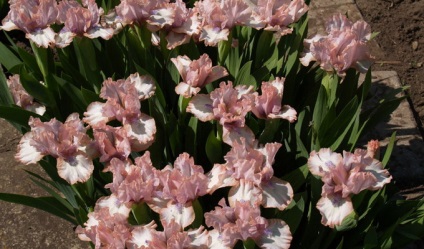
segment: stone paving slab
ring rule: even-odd
[[[424,142],[420,134],[410,106],[406,99],[400,103],[398,108],[391,114],[390,119],[386,122],[379,123],[372,132],[366,138],[380,140],[383,147],[387,145],[393,132],[396,132],[396,145],[388,165],[396,182],[404,187],[412,186],[416,186],[424,183]],[[374,71],[372,74],[372,80],[373,84],[371,88],[371,93],[372,97],[371,102],[378,102],[384,96],[390,93],[393,89],[397,89],[402,87],[400,79],[395,71]],[[398,96],[403,96],[405,93],[399,93]]]
[[[11,203],[0,201],[0,248],[5,249],[55,249],[59,248],[74,249],[90,248],[88,244],[79,240],[73,230],[72,224],[62,219],[37,209]],[[14,158],[17,146],[21,136],[19,132],[12,126],[4,120],[0,118],[0,192],[5,193],[11,193],[25,195],[35,197],[49,195],[31,181],[24,169],[34,172],[41,175],[43,174],[40,166],[36,165],[25,166],[18,163]]]

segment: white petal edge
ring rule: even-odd
[[[59,176],[65,180],[72,185],[78,182],[86,182],[90,177],[92,173],[94,168],[92,160],[86,156],[82,154],[78,154],[72,158],[67,160],[60,158],[57,159],[57,168]]]
[[[277,208],[280,210],[284,210],[291,202],[293,198],[293,190],[291,186],[288,182],[282,180],[276,177],[272,177],[269,182],[261,184],[262,192],[262,205],[267,208]]]
[[[321,223],[326,226],[333,228],[336,226],[341,225],[344,218],[354,211],[352,202],[350,198],[343,198],[340,196],[332,196],[328,195],[330,196],[323,197],[319,200],[317,204],[317,208],[320,212],[322,216]]]
[[[264,234],[260,238],[255,241],[259,247],[266,249],[286,249],[290,248],[290,246],[292,239],[292,235],[289,227],[284,221],[277,219],[268,219],[268,225]]]
[[[200,121],[206,122],[214,119],[213,110],[212,104],[213,104],[212,100],[210,99],[209,95],[203,94],[199,94],[195,96],[194,96],[188,105],[186,111],[191,113],[197,117]]]
[[[41,152],[37,150],[37,148],[31,145],[32,137],[33,136],[31,132],[27,132],[21,139],[18,146],[17,153],[14,157],[20,162],[27,165],[30,164],[34,164],[41,160],[44,156]]]
[[[41,47],[48,48],[50,44],[54,44],[55,43],[55,39],[56,33],[49,27],[42,30],[38,30],[31,33],[27,33],[26,36],[26,38],[34,42],[37,46]]]

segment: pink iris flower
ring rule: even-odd
[[[123,203],[118,200],[116,196],[112,194],[111,196],[101,198],[97,201],[94,212],[90,212],[88,215],[88,220],[84,223],[84,227],[78,226],[75,231],[78,235],[80,240],[93,242],[96,249],[105,248],[109,248],[124,249],[127,240],[131,239],[131,229],[127,220],[131,211],[131,205],[128,203]]]
[[[75,36],[85,36],[91,39],[99,37],[107,40],[113,36],[114,32],[113,28],[104,28],[99,24],[100,16],[104,13],[103,9],[98,7],[95,0],[83,0],[81,5],[74,0],[65,0],[60,2],[58,7],[59,11],[58,20],[64,24],[64,28],[57,34],[55,45],[58,47],[62,48],[70,44]]]
[[[163,4],[161,7],[151,11],[151,16],[147,19],[148,27],[152,32],[155,32],[161,30],[161,32],[166,32],[167,48],[170,50],[175,48],[180,45],[185,44],[189,42],[192,36],[198,36],[200,31],[200,20],[197,12],[193,9],[187,8],[185,3],[181,0],[177,0],[176,2]]]
[[[94,168],[92,160],[96,155],[92,141],[86,133],[86,128],[84,126],[77,113],[72,113],[63,124],[55,119],[43,123],[37,118],[30,118],[29,123],[31,127],[31,131],[26,133],[22,138],[19,144],[17,153],[15,157],[19,161],[26,164],[36,163],[46,155],[50,155],[57,158],[57,167],[59,176],[71,184],[78,182],[86,182],[90,177]]]
[[[356,149],[353,153],[347,152],[343,152],[343,156],[328,149],[322,149],[318,152],[312,151],[308,162],[308,166],[311,173],[320,177],[324,183],[322,190],[321,199],[317,202],[317,207],[322,215],[322,224],[331,227],[341,225],[345,217],[354,212],[351,197],[354,194],[358,194],[364,190],[376,190],[381,189],[384,185],[389,183],[392,178],[387,170],[383,169],[383,165],[377,160],[372,158],[366,150]]]
[[[272,166],[274,162],[274,158],[281,144],[277,143],[268,143],[263,147],[251,146],[242,139],[242,144],[234,143],[232,148],[225,157],[226,164],[216,164],[208,174],[209,181],[208,188],[210,193],[214,192],[216,189],[224,187],[231,186],[228,199],[230,206],[234,206],[236,202],[248,202],[254,205],[261,205],[267,208],[276,208],[283,211],[290,203],[293,197],[293,189],[289,183],[273,176],[274,172]]]
[[[152,78],[148,76],[140,76],[137,74],[132,74],[125,80],[112,81],[112,79],[108,79],[104,82],[101,90],[100,97],[107,100],[105,103],[98,102],[94,102],[89,105],[86,112],[84,113],[85,117],[83,120],[95,129],[103,127],[110,121],[117,120],[122,123],[126,135],[131,145],[131,151],[139,151],[147,149],[154,141],[154,136],[156,132],[156,127],[154,119],[140,111],[141,106],[140,101],[144,100],[153,96],[155,89],[155,84]]]
[[[121,22],[125,25],[137,23],[142,24],[149,18],[154,10],[159,8],[168,3],[169,3],[169,0],[158,0],[154,1],[146,0],[121,0],[120,4],[115,7],[116,12]]]
[[[326,26],[327,36],[317,35],[309,39],[305,39],[304,43],[306,48],[304,55],[300,60],[303,65],[307,66],[312,61],[317,61],[322,69],[327,71],[331,71],[335,70],[339,75],[343,76],[348,68],[354,68],[360,72],[365,73],[371,65],[373,61],[368,48],[367,43],[370,39],[371,35],[371,30],[369,25],[363,21],[358,21],[353,23],[341,14],[333,16],[327,23]]]
[[[263,119],[271,119],[280,118],[285,119],[292,123],[297,120],[297,112],[293,108],[288,105],[281,106],[283,96],[284,82],[284,78],[277,77],[274,81],[268,82],[263,82],[261,87],[262,93],[260,97],[256,92],[253,102],[252,107],[252,111],[256,117]]]
[[[205,0],[201,1],[197,1],[195,5],[196,10],[198,11],[202,21],[201,25],[202,29],[199,39],[200,41],[204,41],[207,46],[216,46],[218,42],[227,40],[231,29],[235,26],[240,26],[244,25],[259,28],[259,26],[253,21],[252,10],[246,2],[247,1],[237,0],[222,1],[216,0]]]
[[[171,60],[176,67],[183,81],[178,84],[175,89],[176,93],[185,97],[185,98],[189,98],[196,94],[206,85],[220,78],[227,76],[228,74],[227,70],[223,67],[219,66],[212,66],[212,61],[207,54],[203,54],[199,59],[191,61],[187,56],[179,56],[176,58],[172,58]]]
[[[213,211],[205,213],[205,221],[207,225],[214,228],[210,233],[213,237],[214,240],[217,240],[211,248],[233,248],[238,240],[246,241],[248,239],[253,239],[260,248],[280,248],[282,249],[289,248],[291,243],[292,237],[289,227],[284,221],[277,219],[266,219],[260,216],[260,211],[259,207],[250,204],[250,202],[236,202],[234,206],[227,206],[223,198],[217,207]],[[215,237],[214,234],[220,234]]]
[[[276,36],[279,37],[292,32],[291,28],[288,28],[289,25],[299,20],[302,15],[308,11],[308,7],[303,0],[258,0],[256,4],[251,4],[259,20],[260,20],[267,26],[263,29],[276,32]]]
[[[12,77],[11,75],[7,81],[7,84],[14,101],[16,105],[21,107],[27,110],[39,114],[37,115],[42,115],[44,114],[46,110],[45,106],[44,106],[39,103],[34,101],[34,98],[30,95],[28,93],[23,87],[20,81],[20,76],[18,75],[13,75]]]
[[[174,163],[174,167],[166,166],[161,172],[159,176],[161,187],[157,189],[154,197],[148,204],[154,211],[160,214],[162,224],[168,224],[173,221],[177,223],[182,229],[190,225],[194,220],[195,216],[192,202],[194,201],[200,196],[207,194],[207,178],[203,171],[202,167],[194,164],[194,160],[186,153],[181,153]]]
[[[192,98],[187,107],[187,111],[195,115],[200,120],[204,122],[212,120],[217,120],[223,127],[223,141],[231,146],[235,140],[239,142],[242,137],[249,141],[254,141],[254,135],[248,126],[245,125],[245,117],[252,107],[251,103],[253,87],[249,86],[241,85],[234,87],[231,81],[226,84],[225,82],[221,82],[219,88],[217,88],[209,94],[198,94]]]
[[[56,0],[9,0],[10,10],[8,14],[2,22],[1,29],[8,31],[16,29],[23,30],[26,34],[26,38],[34,42],[37,46],[46,48],[50,45],[55,43],[55,32],[50,27],[50,25],[55,23],[58,13],[57,4]]]

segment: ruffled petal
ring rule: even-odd
[[[153,248],[164,249],[166,248],[165,237],[160,232],[156,231],[157,225],[152,221],[151,223],[142,226],[138,226],[133,229],[131,233],[131,239],[127,240],[126,247],[131,249],[142,248]]]
[[[212,104],[213,104],[212,100],[210,99],[209,95],[202,94],[198,94],[192,98],[187,107],[186,111],[191,113],[195,115],[198,119],[204,122],[206,122],[214,119],[213,108]]]
[[[228,29],[222,29],[216,28],[209,26],[204,26],[201,33],[199,40],[204,41],[207,46],[215,46],[221,41],[228,41],[229,31]]]
[[[259,206],[262,200],[261,191],[256,187],[255,187],[253,183],[249,181],[245,181],[244,179],[240,179],[239,184],[231,188],[228,194],[228,200],[230,207],[235,207],[237,202],[249,202],[254,206]]]
[[[41,160],[42,159],[44,155],[39,151],[38,151],[36,147],[31,145],[31,141],[33,140],[33,135],[31,132],[27,132],[21,139],[18,146],[17,153],[15,156],[16,160],[24,164],[34,164]]]
[[[288,120],[291,123],[295,122],[297,119],[297,114],[296,110],[288,105],[283,105],[279,113],[275,114],[271,113],[267,116],[272,119],[279,118]]]
[[[48,48],[50,44],[54,44],[55,42],[55,37],[56,35],[54,31],[50,28],[46,28],[42,30],[38,30],[31,33],[27,33],[26,36],[26,38],[34,42],[37,46],[41,47]]]
[[[75,33],[68,31],[62,31],[58,33],[55,38],[55,46],[59,48],[63,48],[69,45],[73,40],[76,35]]]
[[[156,127],[155,122],[153,118],[145,114],[141,113],[139,119],[131,122],[124,121],[124,127],[126,134],[130,141],[132,151],[137,151],[146,150],[154,141],[154,136],[156,132]]]
[[[215,66],[211,68],[211,71],[207,78],[206,77],[205,84],[206,84],[210,83],[214,81],[223,77],[227,76],[228,74],[227,70],[223,67],[219,66]]]
[[[227,128],[225,125],[223,128],[223,134],[222,139],[223,137],[223,142],[231,146],[233,146],[234,142],[241,144],[241,139],[244,138],[247,143],[251,146],[253,145],[251,144],[255,139],[255,138],[254,134],[250,128],[246,126],[242,127],[231,127]]]
[[[293,190],[291,186],[288,182],[282,180],[276,177],[272,177],[270,181],[266,183],[261,184],[262,192],[262,205],[267,208],[278,208],[279,210],[283,210],[289,205],[293,198]]]
[[[87,33],[84,33],[84,36],[89,37],[87,38],[94,39],[100,37],[106,40],[109,40],[114,34],[114,30],[111,28],[103,28],[100,26],[94,26],[87,31]]]
[[[268,225],[265,230],[264,234],[258,239],[255,241],[259,247],[266,249],[286,249],[290,248],[290,244],[292,240],[292,235],[289,227],[284,221],[277,219],[268,219]]]
[[[134,84],[135,87],[137,91],[139,99],[142,100],[148,99],[154,95],[156,88],[154,80],[151,76],[145,75],[141,76],[137,73],[133,74],[132,74],[126,79],[129,79],[132,84]]]
[[[342,163],[343,158],[342,158],[341,154],[333,152],[330,149],[326,148],[322,148],[319,152],[313,151],[310,154],[310,156],[308,160],[308,167],[311,173],[318,176],[324,176],[325,173],[330,171],[330,170],[335,168],[338,164]]]
[[[188,98],[192,97],[192,96],[197,94],[201,89],[198,87],[193,87],[186,83],[182,82],[180,82],[175,88],[175,92],[179,95],[181,95],[186,98]]]
[[[105,104],[100,102],[93,102],[87,107],[87,111],[84,114],[85,118],[83,118],[83,121],[88,124],[94,128],[99,127],[106,124],[111,119],[103,115],[103,108]]]
[[[212,169],[207,175],[209,181],[208,182],[208,193],[212,194],[216,189],[229,186],[233,186],[238,183],[237,182],[232,176],[232,172],[231,171],[230,173],[225,164],[215,164]]]
[[[371,164],[365,167],[365,171],[372,173],[376,179],[376,181],[374,185],[367,189],[373,190],[377,190],[380,189],[385,185],[391,182],[392,178],[392,177],[388,171],[389,170],[383,169],[383,165],[379,161],[374,159]]]
[[[161,219],[162,223],[167,224],[168,224],[173,220],[183,228],[184,228],[192,224],[193,220],[194,222],[195,215],[193,207],[191,203],[180,204],[180,203],[175,204],[171,202],[169,202],[166,208],[162,209],[160,212]]]
[[[354,211],[352,203],[350,197],[343,198],[339,195],[328,195],[320,199],[317,204],[317,208],[320,212],[322,216],[321,223],[326,226],[333,228],[336,226],[341,225],[344,218],[346,217]]]
[[[83,154],[79,154],[71,158],[65,159],[59,157],[57,160],[57,167],[59,176],[64,179],[70,184],[74,184],[77,182],[86,182],[90,177],[92,173],[94,168],[92,160]]]

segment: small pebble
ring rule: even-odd
[[[413,50],[416,51],[418,48],[418,41],[413,41],[411,45]]]

